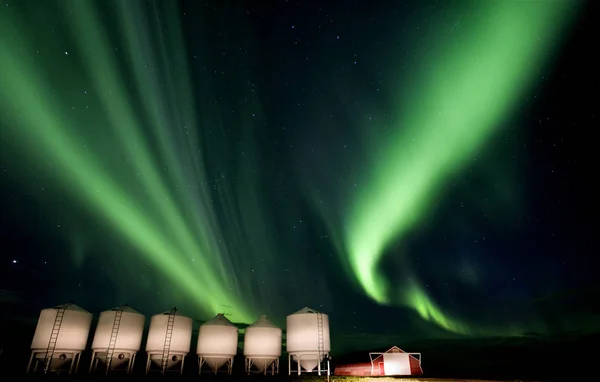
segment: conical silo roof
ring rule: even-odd
[[[204,323],[203,326],[227,326],[236,327],[237,330],[237,327],[222,314],[220,314],[222,313],[218,314],[210,320]]]
[[[123,312],[139,314],[141,315],[142,314],[131,307],[132,306],[127,305],[123,305],[121,306],[120,306],[109,309],[109,311],[115,311],[120,310]]]
[[[75,311],[89,313],[88,311],[78,306],[73,303],[66,303],[64,304],[63,304],[52,307],[52,309],[65,309],[71,311]]]
[[[316,310],[308,307],[305,307],[300,310],[292,314],[305,314],[309,313],[316,314],[321,313]]]
[[[167,310],[169,311],[165,311],[157,314],[158,315],[169,315],[171,314],[171,310]],[[174,314],[176,316],[182,316],[181,312],[178,310],[176,310]]]
[[[273,323],[264,315],[263,315],[256,321],[247,327],[250,328],[256,328],[260,327],[269,328],[278,328],[278,326]]]

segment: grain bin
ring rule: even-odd
[[[146,348],[148,356],[146,367],[146,375],[151,371],[154,364],[154,369],[162,372],[163,374],[168,371],[176,371],[181,374],[183,370],[185,357],[190,350],[192,331],[192,319],[181,315],[175,307],[169,311],[154,315],[151,319]]]
[[[90,366],[90,371],[102,369],[106,373],[113,371],[121,371],[130,374],[135,361],[136,354],[140,349],[144,327],[145,317],[126,304],[119,307],[108,310],[101,313],[99,319],[92,345],[92,360]]]
[[[199,366],[199,373],[201,373],[203,366],[206,365],[216,374],[225,364],[227,367],[226,372],[231,375],[234,355],[237,353],[238,329],[223,314],[219,314],[200,326],[197,347],[197,351]]]
[[[70,374],[77,371],[81,354],[85,349],[88,338],[93,315],[75,304],[69,303],[41,310],[31,346],[31,355],[27,369],[28,373],[41,371],[45,373],[54,372],[66,372]]]
[[[298,376],[303,372],[312,372],[316,370],[319,375],[325,370],[329,376],[329,354],[331,350],[329,326],[329,319],[328,315],[306,307],[299,311],[288,316],[286,320],[287,327],[286,348],[288,354],[289,374],[292,374],[292,360],[298,364],[297,370]]]
[[[272,375],[278,373],[279,365],[279,357],[281,356],[282,338],[282,330],[270,321],[265,316],[261,316],[258,320],[246,328],[244,338],[244,351],[246,372],[249,374],[254,371],[257,371],[266,374],[270,367]]]

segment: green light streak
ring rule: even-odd
[[[385,143],[377,156],[376,164],[358,192],[357,202],[350,207],[345,229],[345,243],[349,263],[356,278],[367,295],[381,304],[399,303],[411,307],[423,318],[453,332],[466,333],[466,326],[447,316],[429,297],[427,293],[416,281],[402,290],[402,302],[391,301],[389,294],[391,287],[379,272],[378,266],[386,249],[392,243],[401,239],[415,229],[449,179],[468,166],[473,157],[483,150],[501,127],[504,119],[515,111],[521,97],[528,89],[554,46],[571,9],[567,2],[486,1],[477,3],[480,8],[467,10],[480,12],[477,23],[470,24],[462,35],[443,38],[432,44],[426,44],[429,62],[424,62],[410,89],[401,89],[396,103],[400,109],[396,132]]]
[[[257,316],[237,291],[238,283],[227,260],[230,249],[220,240],[223,236],[207,191],[199,188],[199,198],[185,186],[193,178],[195,183],[206,182],[204,167],[199,156],[198,137],[187,134],[173,134],[174,126],[179,132],[185,126],[197,126],[192,106],[193,100],[179,32],[179,22],[174,10],[167,6],[167,24],[171,31],[171,41],[162,43],[176,52],[167,59],[177,66],[176,74],[168,78],[167,94],[161,89],[156,71],[144,70],[144,61],[153,63],[152,56],[157,55],[163,71],[168,72],[166,50],[155,52],[150,43],[140,36],[150,32],[147,28],[133,29],[130,24],[137,17],[140,10],[129,2],[118,2],[124,35],[130,49],[129,56],[139,92],[132,95],[125,85],[126,79],[111,48],[98,12],[90,2],[60,2],[72,25],[72,36],[77,42],[79,57],[93,86],[93,94],[102,108],[92,126],[83,126],[81,116],[71,112],[55,96],[52,79],[46,76],[46,68],[36,61],[36,43],[20,36],[29,28],[27,22],[8,12],[1,15],[0,56],[2,60],[0,102],[0,110],[8,126],[3,133],[3,141],[17,147],[56,177],[70,193],[100,216],[106,216],[116,232],[124,238],[162,274],[168,276],[175,286],[192,300],[196,307],[209,314],[223,311],[223,305],[234,307],[230,319],[239,322],[250,322]],[[157,159],[145,131],[149,129],[131,101],[136,97],[141,99],[162,158]],[[111,155],[122,155],[129,158],[129,167],[113,165]],[[82,142],[95,135],[104,138],[85,146]],[[163,164],[169,170],[167,174],[161,170]],[[98,157],[108,158],[99,162]]]

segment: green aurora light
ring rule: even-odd
[[[194,307],[211,315],[228,309],[232,321],[251,323],[257,315],[238,290],[251,288],[240,286],[227,261],[229,251],[243,251],[224,239],[210,193],[198,184],[208,184],[205,166],[200,155],[202,139],[192,127],[198,125],[182,43],[179,16],[174,8],[165,2],[161,14],[167,15],[166,20],[159,20],[157,9],[146,19],[137,16],[144,11],[132,2],[114,1],[128,49],[128,70],[124,70],[109,42],[111,33],[102,22],[103,15],[96,3],[86,1],[62,2],[49,10],[66,16],[71,31],[56,29],[77,42],[78,52],[62,52],[75,57],[80,64],[62,62],[59,68],[49,68],[37,64],[40,51],[49,47],[37,45],[34,38],[27,39],[28,22],[9,10],[0,13],[0,56],[2,60],[0,102],[0,110],[8,124],[3,133],[3,141],[17,147],[62,184],[67,192],[98,216],[105,216],[115,231],[176,286],[194,301]],[[92,118],[56,98],[52,76],[63,76],[68,79],[88,78],[89,89],[76,97],[90,97],[89,104],[98,108]],[[162,51],[154,49],[149,40],[154,29],[139,20],[163,21],[170,30],[171,41],[162,41]],[[237,209],[223,185],[219,202],[230,215]],[[133,74],[138,93],[131,95],[124,84],[130,80],[129,73]],[[36,21],[42,23],[48,10],[41,7]],[[149,126],[154,134],[154,147],[145,133]],[[257,208],[258,203],[247,196],[247,208]],[[246,163],[253,167],[251,147],[246,154]],[[253,184],[246,183],[245,195],[252,195]],[[175,135],[172,126],[183,126]],[[220,126],[214,123],[213,130],[218,133]],[[126,166],[116,158],[126,158]],[[62,83],[61,88],[68,89],[69,83]],[[265,240],[259,234],[255,240]],[[134,28],[132,20],[139,22]]]
[[[381,304],[403,305],[412,308],[424,319],[432,322],[449,331],[466,334],[471,330],[467,325],[443,312],[413,276],[408,285],[395,286],[388,283],[378,267],[387,248],[416,229],[435,199],[443,191],[448,180],[469,166],[470,161],[489,144],[505,121],[517,109],[519,100],[535,82],[541,67],[546,65],[574,8],[573,4],[561,1],[535,2],[509,1],[472,2],[464,11],[477,13],[476,22],[461,26],[461,31],[438,40],[423,44],[427,59],[417,70],[409,91],[400,88],[395,104],[399,107],[396,131],[383,142],[373,142],[374,166],[369,169],[345,215],[339,247],[360,286],[369,297]],[[391,298],[391,292],[400,294],[400,302]],[[341,225],[329,222],[329,227],[336,229]]]
[[[3,7],[0,16],[0,112],[2,116],[2,149],[20,154],[15,167],[48,175],[73,202],[88,209],[89,215],[107,221],[111,231],[133,248],[135,253],[174,285],[173,296],[185,295],[197,309],[209,315],[223,311],[223,305],[232,306],[232,321],[251,323],[269,301],[286,302],[303,295],[287,287],[295,281],[325,295],[326,286],[299,255],[290,260],[299,266],[276,285],[270,271],[241,277],[266,257],[271,267],[279,269],[280,253],[301,247],[297,241],[284,247],[277,242],[277,223],[266,217],[256,174],[261,169],[260,156],[252,140],[253,131],[240,116],[245,143],[215,145],[210,136],[226,137],[225,106],[213,102],[212,73],[199,75],[188,67],[182,16],[171,1],[153,2],[148,11],[141,2],[115,0],[107,2],[57,1],[54,6],[32,1],[33,9],[22,14],[11,7]],[[379,303],[410,307],[423,318],[449,331],[471,334],[472,328],[441,309],[415,277],[403,287],[389,284],[378,268],[386,250],[416,229],[431,205],[443,192],[446,182],[468,167],[472,157],[483,150],[518,106],[520,98],[531,88],[558,44],[565,26],[578,2],[560,1],[471,1],[460,12],[477,15],[472,23],[465,21],[455,33],[422,44],[421,63],[407,88],[398,89],[396,130],[383,143],[375,138],[368,143],[373,163],[342,217],[329,214],[319,204],[344,263],[351,269],[350,275],[371,299]],[[229,155],[235,156],[236,183],[210,183]],[[261,107],[257,94],[251,94],[247,104],[235,106],[238,115],[260,115]],[[69,234],[78,256],[85,256],[85,235]],[[77,49],[61,50],[63,40]],[[272,279],[261,288],[261,278]],[[115,276],[133,274],[134,269]]]

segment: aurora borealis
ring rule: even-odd
[[[2,227],[7,240],[2,259],[15,278],[1,288],[35,300],[36,308],[72,299],[93,311],[127,302],[147,314],[176,306],[201,320],[225,310],[233,321],[249,323],[265,313],[281,324],[284,316],[307,305],[328,312],[340,333],[370,332],[369,314],[386,316],[377,330],[416,337],[510,335],[534,331],[597,330],[597,312],[575,309],[563,316],[562,294],[585,290],[593,278],[592,243],[582,244],[583,223],[565,208],[563,192],[542,192],[576,180],[552,180],[563,158],[542,161],[537,144],[550,148],[561,140],[535,136],[539,126],[573,119],[566,110],[551,109],[550,103],[566,100],[541,100],[550,78],[560,78],[559,63],[586,5],[577,1],[495,1],[406,2],[403,6],[315,5],[287,2],[267,5],[182,1],[5,1],[0,12],[0,109],[2,184]],[[24,284],[28,277],[52,286],[33,294]]]
[[[186,125],[196,126],[195,118],[185,105],[190,98],[186,84],[189,80],[183,63],[179,79],[168,76],[165,87],[172,90],[177,83],[178,93],[173,91],[166,96],[162,94],[157,79],[142,69],[136,58],[158,55],[155,65],[165,65],[166,52],[141,51],[144,42],[137,33],[125,30],[127,46],[131,49],[132,72],[139,86],[148,89],[139,92],[145,116],[136,115],[123,83],[127,77],[119,75],[115,58],[93,4],[89,2],[72,2],[65,11],[59,7],[58,12],[73,12],[75,16],[67,26],[79,50],[71,51],[71,56],[79,56],[83,63],[82,72],[89,76],[90,93],[94,93],[94,103],[98,110],[95,117],[104,117],[105,121],[83,121],[77,115],[77,106],[72,106],[73,114],[64,116],[53,103],[51,86],[31,61],[31,50],[28,58],[11,50],[1,52],[3,57],[10,57],[3,81],[14,91],[12,99],[6,99],[7,113],[22,125],[16,139],[32,140],[30,149],[51,158],[51,171],[62,177],[62,181],[70,187],[83,205],[88,205],[95,214],[104,215],[111,225],[155,267],[165,273],[180,290],[189,291],[190,298],[198,298],[200,306],[211,311],[218,311],[220,305],[236,306],[236,320],[249,321],[251,310],[231,292],[236,285],[227,273],[227,246],[219,244],[218,224],[214,218],[215,210],[210,205],[210,198],[196,185],[191,185],[189,179],[205,179],[204,170],[198,162],[199,149],[192,138],[182,140],[180,135],[188,136]],[[102,164],[94,154],[111,152],[131,165],[122,171],[123,164]],[[146,124],[157,144],[162,161],[158,164],[143,128]],[[6,36],[18,36],[18,29],[12,18],[6,21]],[[132,18],[134,13],[123,4],[119,14],[126,19]],[[82,126],[88,124],[91,135],[75,138]],[[208,298],[196,292],[211,288]],[[178,133],[170,133],[168,126],[179,126]],[[85,46],[95,46],[93,52],[85,53]],[[30,111],[24,112],[21,105],[29,105]],[[35,126],[45,126],[42,135]],[[89,90],[84,90],[80,97],[86,96]],[[170,117],[170,113],[178,111],[177,115]],[[199,256],[198,262],[194,263],[194,256]],[[190,209],[185,212],[183,203]]]
[[[381,165],[371,167],[364,186],[359,188],[357,199],[345,223],[345,246],[352,269],[365,292],[378,303],[390,303],[385,278],[376,268],[385,248],[392,242],[399,240],[417,225],[449,178],[460,173],[495,136],[503,121],[515,108],[515,100],[528,89],[535,71],[543,64],[554,47],[571,9],[561,2],[551,3],[541,10],[539,5],[514,2],[493,2],[470,4],[481,16],[453,36],[430,42],[433,51],[428,53],[427,62],[422,62],[410,88],[416,89],[408,96],[400,92],[393,101],[398,105],[398,118],[387,142],[376,152]],[[424,319],[430,319],[449,331],[468,332],[466,328],[446,317],[444,313],[432,303],[417,280],[412,280],[400,293],[399,303],[415,309]]]

